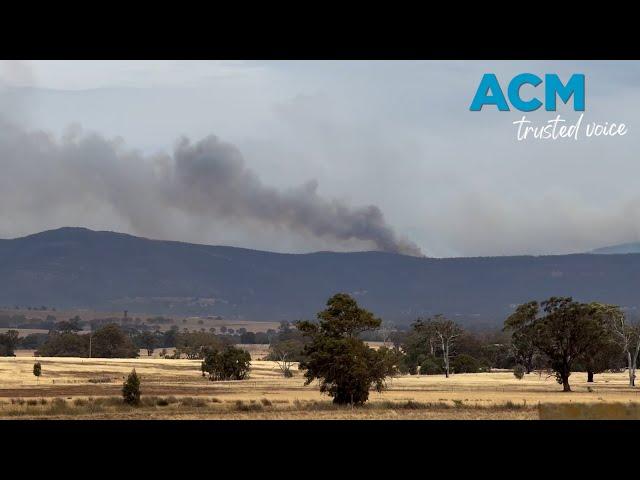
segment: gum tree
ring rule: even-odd
[[[526,310],[526,314],[512,316],[510,324],[514,334],[521,332],[527,332],[531,339],[536,350],[546,355],[559,383],[563,385],[563,391],[567,392],[571,391],[569,380],[572,368],[577,362],[585,360],[594,347],[600,343],[602,338],[607,335],[606,326],[599,308],[594,304],[585,304],[576,302],[570,297],[552,297],[542,303],[530,302],[522,311]]]
[[[445,318],[438,314],[431,322],[431,328],[439,342],[442,351],[445,373],[445,375],[448,379],[450,372],[450,359],[456,338],[460,336],[464,331],[454,322]]]
[[[505,321],[503,331],[511,332],[511,347],[516,363],[523,366],[528,375],[533,369],[533,363],[536,350],[533,337],[535,332],[531,320],[537,316],[539,306],[537,302],[530,302],[518,306],[513,314],[508,317]]]
[[[606,317],[608,321],[608,325],[613,336],[624,352],[627,362],[629,377],[629,386],[634,387],[635,385],[637,363],[640,352],[640,323],[631,324],[626,318],[624,314],[619,307],[610,305],[599,305],[600,309]]]

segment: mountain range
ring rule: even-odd
[[[614,303],[635,312],[640,304],[640,254],[628,253],[620,246],[620,256],[596,253],[619,253],[612,247],[591,253],[566,255],[459,258],[422,258],[379,252],[283,254],[223,246],[213,246],[147,239],[119,233],[96,231],[80,228],[62,228],[15,239],[0,240],[0,305],[54,306],[58,308],[87,308],[171,315],[219,315],[227,318],[272,321],[313,318],[333,293],[349,292],[365,307],[389,322],[408,323],[417,317],[442,313],[466,325],[499,325],[518,303],[555,296],[572,296],[578,300]]]

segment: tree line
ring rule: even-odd
[[[267,332],[249,332],[242,328],[232,334],[225,328],[225,332],[217,333],[215,329],[194,331],[186,329],[181,330],[175,325],[164,331],[151,331],[147,329],[140,330],[133,325],[124,325],[113,323],[101,323],[99,327],[91,326],[92,330],[88,333],[84,328],[88,325],[78,317],[54,323],[48,333],[33,333],[20,338],[17,330],[10,330],[4,334],[0,334],[0,356],[13,356],[16,349],[34,349],[39,356],[75,356],[79,357],[128,358],[138,356],[138,351],[143,349],[150,357],[156,349],[163,349],[160,355],[170,358],[183,358],[196,359],[204,357],[204,349],[213,347],[218,348],[233,344],[262,342],[268,344],[277,333],[274,329]],[[172,355],[165,354],[166,349],[175,349]]]
[[[454,373],[484,372],[493,369],[512,369],[518,377],[536,370],[551,372],[566,392],[571,390],[569,379],[572,372],[585,371],[588,381],[593,381],[595,373],[628,370],[630,386],[635,386],[637,362],[640,351],[640,325],[629,320],[622,309],[613,305],[577,302],[570,297],[552,297],[542,302],[532,301],[520,305],[507,317],[501,331],[474,333],[442,315],[418,319],[405,329],[389,327],[371,312],[360,307],[349,294],[340,293],[331,297],[315,321],[282,322],[279,329],[271,333],[268,359],[277,362],[285,378],[293,376],[292,367],[297,362],[307,384],[318,381],[322,392],[329,394],[336,403],[360,405],[367,401],[370,390],[383,391],[389,378],[399,374],[449,376]],[[186,332],[173,328],[165,332],[131,331],[127,333],[119,325],[106,325],[89,336],[79,334],[81,327],[75,319],[58,323],[37,352],[42,356],[137,356],[139,348],[154,349],[158,340],[173,344],[176,349],[175,356],[202,360],[202,374],[212,380],[242,380],[248,377],[251,359],[247,352],[234,347],[229,335],[218,335],[211,332]],[[0,336],[0,352],[19,341],[14,331]],[[364,341],[375,333],[386,340],[384,345],[375,350]]]
[[[381,329],[382,321],[358,306],[355,300],[347,294],[338,294],[329,299],[326,309],[318,313],[318,321],[296,321],[294,331],[286,324],[270,347],[270,359],[277,361],[286,376],[290,376],[290,364],[297,360],[308,384],[315,380],[320,381],[320,389],[333,397],[336,403],[363,404],[371,389],[381,391],[385,388],[387,379],[401,373],[425,375],[479,372],[509,368],[519,377],[534,370],[547,371],[554,375],[565,391],[571,391],[569,376],[576,371],[587,372],[587,382],[593,382],[594,375],[602,372],[627,370],[631,387],[635,386],[637,363],[640,352],[640,324],[629,320],[622,309],[613,305],[577,302],[570,297],[553,297],[541,302],[534,301],[519,305],[505,321],[501,333],[480,335],[469,332],[455,322],[440,315],[425,319],[419,318],[406,330],[397,330],[385,335],[392,343],[392,347],[383,346],[375,351],[362,340],[370,333]]]
[[[565,391],[571,391],[569,377],[573,371],[587,371],[588,382],[592,382],[596,373],[612,370],[621,370],[626,367],[629,377],[629,386],[635,386],[637,362],[640,351],[640,324],[630,322],[622,310],[617,306],[599,303],[582,303],[575,301],[570,297],[552,297],[542,302],[533,301],[518,306],[513,314],[505,320],[505,329],[512,333],[512,347],[515,357],[528,373],[537,368],[545,368],[551,370]]]

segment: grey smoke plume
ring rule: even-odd
[[[40,132],[31,132],[7,123],[0,123],[0,167],[3,173],[0,179],[0,214],[14,217],[18,223],[21,215],[52,215],[56,207],[71,205],[98,212],[107,210],[125,218],[138,234],[153,236],[161,231],[167,215],[176,210],[203,219],[225,219],[236,223],[257,222],[329,239],[368,242],[377,250],[418,256],[422,254],[417,245],[396,235],[377,206],[352,207],[340,201],[324,198],[318,194],[316,181],[283,191],[264,185],[255,173],[248,169],[240,152],[236,147],[210,136],[195,143],[183,138],[177,143],[173,155],[146,156],[127,150],[120,140],[108,140],[97,134],[85,134],[79,129],[72,129],[59,140]]]

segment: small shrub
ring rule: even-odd
[[[105,397],[95,398],[94,403],[98,405],[109,406],[121,406],[123,400],[119,397],[112,396],[110,397]]]
[[[155,406],[158,400],[158,396],[144,396],[146,397],[142,398],[140,404],[143,406],[147,407],[151,407]]]
[[[520,380],[524,377],[525,373],[525,367],[519,364],[514,366],[513,373],[516,378]]]
[[[256,403],[251,403],[247,404],[242,401],[243,400],[239,400],[237,401],[236,402],[235,407],[237,411],[246,412],[257,411],[261,411],[264,409],[263,408],[262,404]]]
[[[427,356],[423,361],[420,366],[420,375],[436,375],[444,373],[444,367],[442,359],[431,356]]]
[[[262,405],[265,406],[272,406],[272,402],[266,398],[262,398],[261,401]]]
[[[465,354],[460,354],[455,357],[452,362],[452,368],[455,373],[479,373],[481,366],[477,359],[469,355]]]
[[[140,390],[140,380],[134,368],[127,378],[123,385],[122,392],[123,399],[126,404],[136,406],[140,404],[141,391]]]
[[[507,410],[520,410],[526,408],[526,403],[521,404],[513,402],[514,401],[508,400],[502,407]]]
[[[410,410],[418,410],[424,408],[424,406],[418,402],[417,402],[410,400],[400,406],[400,408]]]
[[[69,408],[67,403],[64,399],[60,398],[56,398],[52,400],[52,401],[46,413],[54,415],[59,415],[69,413]]]
[[[111,378],[109,377],[93,377],[95,378],[91,378],[87,381],[90,383],[98,384],[101,383],[109,383],[111,382]]]
[[[36,376],[37,382],[39,382],[39,378],[41,375],[42,371],[42,367],[40,362],[35,362],[33,368],[33,375]]]
[[[180,404],[183,406],[193,407],[197,407],[197,408],[206,406],[206,402],[204,399],[191,397],[185,397],[180,400]]]
[[[169,404],[168,400],[164,398],[159,398],[158,400],[157,398],[156,405],[159,406],[168,406]]]

